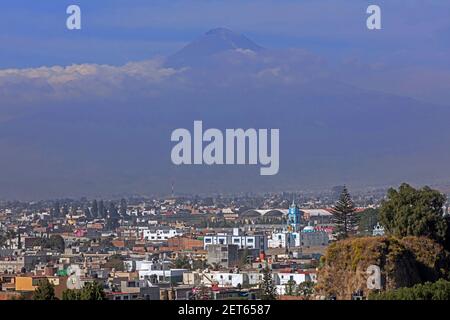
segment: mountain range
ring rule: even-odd
[[[0,198],[16,198],[33,199],[72,196],[110,196],[126,194],[170,194],[171,181],[175,181],[176,191],[186,193],[298,190],[344,184],[354,188],[375,185],[392,185],[405,181],[416,183],[431,183],[449,180],[450,158],[448,126],[450,108],[417,101],[411,98],[360,88],[337,77],[334,69],[321,57],[304,49],[276,50],[261,47],[245,37],[223,28],[215,28],[162,61],[139,62],[120,67],[95,65],[27,71],[10,71],[0,75],[0,147],[1,152]],[[206,128],[280,128],[280,173],[272,177],[259,177],[259,166],[174,166],[170,161],[171,132],[179,127],[192,130],[193,120],[202,120]]]

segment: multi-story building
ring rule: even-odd
[[[180,235],[180,233],[175,229],[145,229],[147,230],[143,230],[143,238],[148,241],[165,241],[169,239]]]
[[[228,244],[236,245],[240,248],[257,249],[261,251],[267,250],[267,238],[265,235],[261,234],[245,235],[241,234],[238,228],[235,228],[232,234],[223,234],[209,235],[204,237],[204,247],[206,250],[208,246],[213,244],[224,245],[230,245]]]
[[[207,262],[212,265],[217,264],[227,268],[236,266],[239,261],[239,249],[238,245],[219,245],[213,244],[215,245],[207,245]]]
[[[137,271],[139,275],[139,280],[147,280],[154,284],[162,282],[167,282],[172,283],[181,282],[183,279],[183,273],[187,272],[187,269],[174,269],[170,268],[171,262],[169,261],[155,261],[140,260],[136,261],[132,260],[130,261],[124,261],[124,265],[126,272],[132,272]]]
[[[303,247],[324,246],[328,245],[330,239],[328,233],[325,231],[317,229],[311,226],[306,226],[302,231],[298,232],[289,232],[285,230],[272,233],[270,238],[268,241],[268,247],[273,248],[285,248],[286,246],[293,247]]]

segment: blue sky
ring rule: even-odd
[[[223,1],[175,0],[171,1],[125,0],[94,1],[88,0],[70,0],[46,1],[16,0],[3,2],[0,14],[0,68],[15,68],[77,63],[97,63],[122,64],[131,61],[142,60],[157,55],[169,55],[211,28],[223,26],[244,34],[262,46],[272,48],[305,48],[330,59],[351,57],[394,64],[448,66],[450,22],[450,2],[438,0],[391,0],[387,1],[343,0],[231,0]],[[79,32],[65,30],[65,9],[70,4],[81,5],[83,17],[83,30]],[[366,7],[374,2],[382,7],[383,31],[369,32],[365,27]]]

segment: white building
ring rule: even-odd
[[[272,233],[270,238],[268,241],[268,247],[271,248],[285,248],[288,242],[290,247],[299,247],[300,245],[300,234],[299,232],[295,232],[289,233],[285,231],[280,231],[282,232],[276,232]]]
[[[286,285],[291,280],[295,281],[296,285],[306,281],[312,281],[310,276],[309,273],[303,273],[299,272],[293,273],[284,272],[280,272],[278,273],[274,273],[278,276],[274,277],[276,278],[276,284],[279,285]]]
[[[219,287],[236,287],[246,285],[248,285],[249,281],[248,280],[248,275],[245,273],[232,273],[216,272],[218,273],[213,272],[215,273],[210,273],[209,275],[212,280],[217,282]]]
[[[176,229],[146,229],[144,230],[143,231],[143,239],[150,241],[163,241],[181,235]]]
[[[223,272],[219,271],[199,272],[194,271],[183,274],[183,283],[189,285],[204,285],[209,287],[216,283],[219,287],[226,288],[243,286],[247,286],[249,283],[249,276],[246,272],[238,273]]]
[[[263,278],[263,274],[260,272],[247,272],[249,284],[251,286],[256,286],[260,284],[262,282]]]
[[[300,232],[292,232],[290,233],[285,230],[272,233],[270,238],[268,241],[268,248],[285,248],[288,242],[290,247],[303,247],[320,246],[324,246],[328,244],[330,239],[328,235],[325,231],[317,230],[311,226],[307,226]]]
[[[267,250],[267,237],[264,235],[244,235],[240,234],[239,230],[235,228],[232,235],[228,234],[223,234],[209,235],[204,237],[204,249],[206,250],[207,246],[213,244],[229,245],[230,244],[238,245],[240,249],[245,248],[252,249]]]
[[[284,295],[286,292],[286,288],[288,284],[289,281],[295,281],[296,286],[297,285],[304,282],[317,282],[317,277],[315,273],[305,272],[287,273],[289,272],[281,272],[277,273],[274,273],[274,278],[277,290],[278,295]]]
[[[130,260],[128,261],[124,261],[124,267],[125,271],[130,272],[138,271],[139,276],[139,280],[148,280],[153,284],[161,282],[181,282],[183,279],[183,274],[189,270],[185,269],[170,269],[171,261],[159,261],[137,260]]]

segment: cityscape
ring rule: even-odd
[[[450,37],[450,2],[437,0],[366,0],[217,0],[41,1],[2,1],[0,13],[0,306],[10,305],[21,312],[25,305],[42,306],[46,312],[59,306],[65,310],[54,315],[65,316],[70,310],[90,314],[77,304],[95,303],[94,310],[129,316],[136,305],[143,306],[147,313],[160,308],[168,317],[172,313],[184,318],[215,318],[220,316],[288,317],[287,310],[308,317],[303,306],[311,306],[314,318],[326,309],[337,314],[342,305],[360,306],[390,300],[450,301]]]
[[[403,268],[401,259],[384,265],[381,271],[379,288],[368,287],[364,268],[382,262],[359,256],[346,263],[357,263],[355,270],[333,263],[333,250],[341,250],[340,255],[357,253],[339,245],[365,245],[376,251],[378,245],[404,239],[437,250],[432,266],[449,262],[449,255],[441,256],[445,251],[438,243],[445,244],[449,231],[446,226],[450,219],[446,196],[428,187],[418,190],[404,183],[398,190],[404,201],[413,201],[417,207],[422,200],[441,201],[441,208],[433,208],[432,202],[418,214],[411,208],[411,217],[427,220],[427,226],[414,228],[414,221],[402,231],[390,226],[387,232],[382,223],[391,210],[397,210],[400,214],[404,208],[390,191],[379,189],[357,193],[352,199],[346,186],[336,186],[327,191],[309,195],[293,192],[272,194],[200,197],[172,195],[162,199],[153,199],[140,196],[115,200],[89,199],[66,199],[28,202],[2,201],[0,205],[0,299],[91,300],[251,300],[268,299],[291,300],[368,299],[371,293],[393,290],[405,285],[411,286],[440,275],[444,277],[448,269],[441,275],[438,268],[429,275],[419,274],[423,279],[414,277],[412,269],[407,277],[396,275],[395,268]],[[443,238],[434,238],[438,224],[439,213],[445,225]],[[328,278],[332,269],[350,278],[346,281]],[[339,218],[341,214],[347,217],[346,222]],[[416,248],[415,256],[424,253]],[[416,199],[411,200],[412,193],[416,193]],[[387,256],[389,252],[375,252]]]

